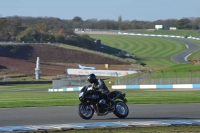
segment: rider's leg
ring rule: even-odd
[[[114,109],[115,107],[115,101],[108,96],[110,95],[106,95],[107,97],[107,98],[111,104],[111,109]]]

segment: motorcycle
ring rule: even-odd
[[[111,103],[102,96],[100,92],[94,90],[93,85],[87,85],[89,86],[85,86],[80,90],[79,97],[80,102],[81,102],[78,107],[78,113],[80,117],[87,120],[92,118],[95,113],[98,116],[103,116],[113,112],[118,118],[125,118],[127,117],[129,113],[129,109],[127,105],[126,106],[127,100],[125,97],[126,94],[121,92],[122,91],[114,91],[110,92],[109,97],[113,99],[115,102],[115,104],[114,109],[111,109]]]

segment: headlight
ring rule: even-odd
[[[79,97],[82,97],[84,93],[85,92],[81,92],[80,94],[79,92]]]

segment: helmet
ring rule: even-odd
[[[90,74],[88,77],[88,82],[93,83],[96,81],[96,77],[95,74]]]

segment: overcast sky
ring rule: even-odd
[[[104,19],[114,20],[118,20],[118,17],[121,16],[123,20],[141,20],[152,21],[162,19],[180,19],[184,17],[200,17],[200,0],[0,0],[0,16],[2,17],[13,16],[17,15],[18,16],[44,17],[56,17],[62,19],[72,19],[76,16],[80,17],[84,20],[91,19],[95,18],[99,20]]]

